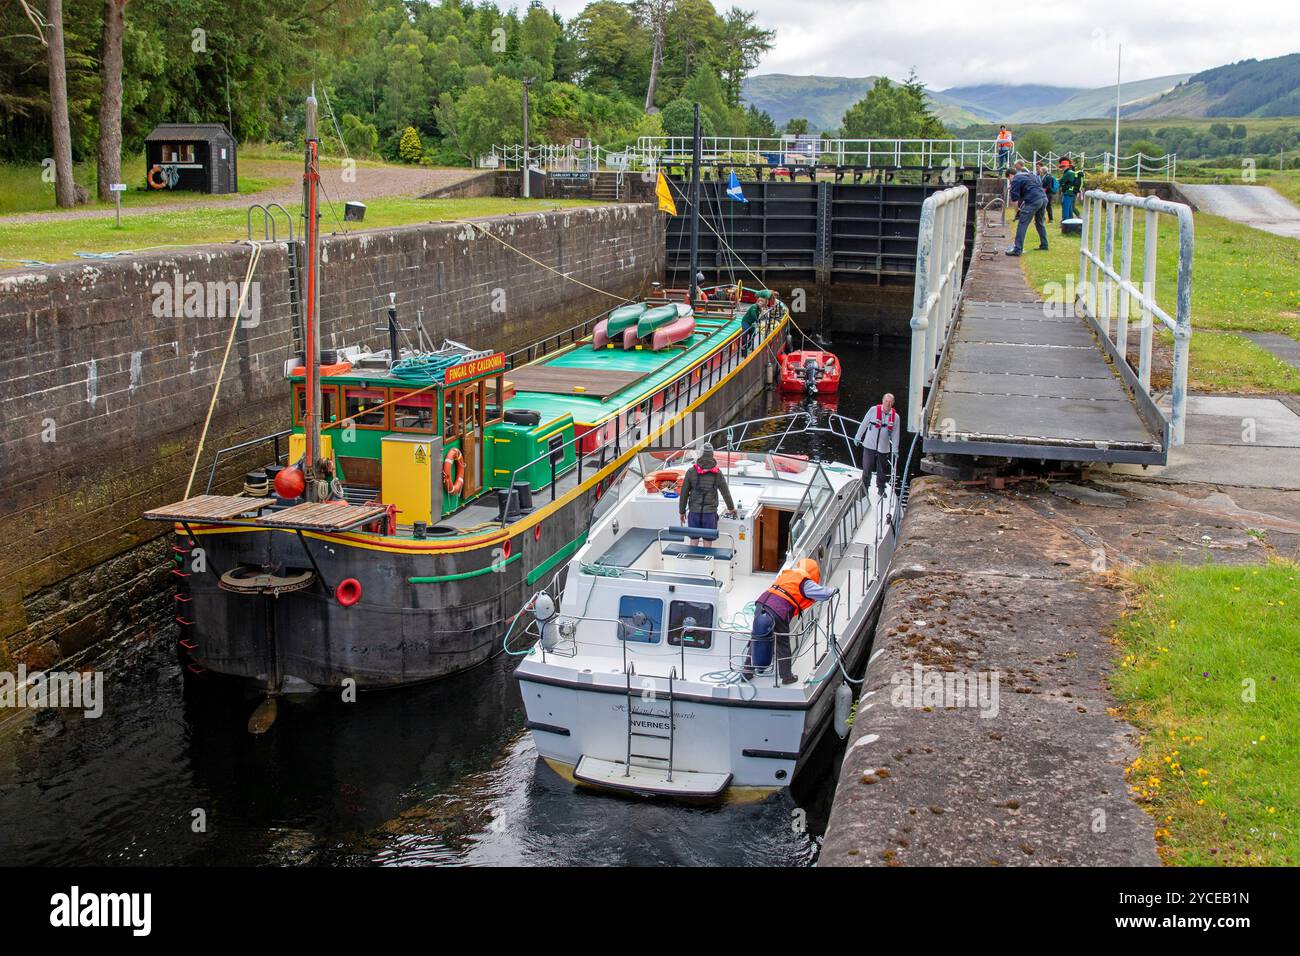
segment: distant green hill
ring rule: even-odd
[[[1027,84],[1022,85],[1000,84],[983,84],[950,88],[937,95],[958,105],[986,120],[997,122],[1010,119],[1019,111],[1032,108],[1053,106],[1078,94],[1089,92],[1082,88]]]
[[[742,88],[742,99],[746,105],[753,105],[771,115],[780,129],[792,118],[807,118],[813,131],[833,132],[839,128],[844,112],[864,97],[876,80],[874,76],[851,78],[847,77],[797,76],[782,74],[765,74],[746,78]],[[931,107],[940,120],[953,129],[979,122],[982,118],[939,94],[930,94]]]
[[[1115,87],[1111,85],[1090,90],[1084,90],[1054,104],[1021,109],[1007,119],[1011,123],[1043,123],[1113,116],[1115,107]],[[1121,83],[1121,110],[1138,108],[1174,88],[1191,74],[1178,74]]]
[[[1257,117],[1300,116],[1300,53],[1263,60],[1250,59],[1194,74],[1152,102],[1123,113],[1134,118],[1193,117]]]

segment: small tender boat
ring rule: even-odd
[[[791,393],[822,394],[838,392],[841,373],[840,362],[834,354],[825,350],[805,349],[779,355],[780,371],[780,388],[782,392]]]
[[[823,431],[847,448],[856,424],[834,416],[828,426],[817,426],[803,413],[732,426],[732,448],[715,453],[737,505],[737,517],[722,517],[716,531],[678,527],[677,496],[681,474],[694,460],[697,448],[640,454],[618,487],[616,503],[599,518],[569,563],[562,592],[557,587],[561,572],[526,604],[526,631],[536,643],[526,652],[505,644],[524,658],[516,670],[536,746],[549,766],[581,786],[696,799],[755,796],[789,784],[819,736],[829,725],[846,735],[852,694],[846,678],[864,663],[870,639],[866,625],[876,609],[901,513],[893,492],[864,488],[859,467],[757,450],[773,436]],[[791,664],[797,683],[780,684],[770,640],[752,648],[756,674],[745,678],[754,603],[783,569],[808,556],[819,560],[822,583],[839,589],[839,595],[812,607],[791,624]]]

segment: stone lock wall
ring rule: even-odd
[[[165,526],[140,520],[142,511],[181,498],[232,325],[231,283],[243,283],[251,247],[232,243],[0,275],[0,398],[0,481],[0,666],[50,666],[98,641],[170,613]],[[479,219],[482,229],[462,224],[431,224],[330,236],[324,242],[321,306],[323,348],[360,344],[384,348],[388,293],[395,292],[400,323],[412,328],[419,308],[429,335],[508,351],[597,315],[617,302],[539,266],[541,262],[588,285],[623,296],[637,294],[662,275],[664,241],[662,219],[651,205],[615,205]],[[202,493],[215,450],[288,427],[289,401],[283,373],[292,337],[287,246],[266,243],[254,279],[256,317],[239,320],[193,493]],[[269,443],[223,465],[215,491],[237,490],[244,472],[272,458]],[[485,228],[518,251],[483,235]]]

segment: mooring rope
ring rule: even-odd
[[[590,290],[622,302],[630,301],[627,296],[619,295],[590,285],[548,265],[522,251],[486,229],[481,224],[459,219],[449,219],[440,221],[466,225],[478,230],[527,260],[567,280]]]

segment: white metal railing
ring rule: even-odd
[[[996,166],[996,150],[992,139],[902,139],[898,138],[852,139],[783,136],[777,137],[703,137],[701,143],[701,161],[708,164],[765,165],[825,165],[881,167],[919,166],[929,168],[946,166],[992,168]],[[643,136],[630,149],[646,167],[682,161],[691,156],[691,137],[657,137]]]
[[[1176,179],[1177,161],[1177,153],[1168,153],[1161,156],[1150,156],[1140,152],[1128,155],[1115,154],[1108,151],[1102,154],[1103,172],[1118,177],[1131,177],[1137,180],[1160,180],[1171,182]]]
[[[947,166],[999,171],[997,148],[991,139],[823,139],[788,136],[776,137],[702,137],[701,162],[707,165],[759,166],[807,166],[811,165],[885,168],[909,166],[935,169]],[[689,161],[692,154],[691,137],[642,137],[626,149],[612,150],[595,144],[581,148],[568,144],[541,144],[530,147],[529,156],[533,166],[552,171],[643,170]],[[1140,153],[1118,156],[1105,152],[1093,155],[1093,163],[1100,161],[1104,174],[1171,181],[1176,177],[1177,155],[1151,156]],[[498,145],[478,160],[481,168],[519,169],[525,152],[521,144]],[[1089,154],[1074,151],[1022,154],[1013,149],[1002,165],[1009,168],[1018,158],[1032,164],[1041,160],[1054,170],[1062,157],[1069,157],[1077,169],[1085,167]]]
[[[1134,304],[1139,311],[1139,361],[1135,382],[1155,404],[1150,385],[1154,319],[1173,334],[1174,345],[1168,425],[1171,445],[1184,444],[1186,389],[1191,335],[1191,292],[1194,233],[1191,207],[1153,197],[1141,197],[1091,190],[1083,196],[1083,224],[1080,244],[1079,281],[1075,300],[1113,347],[1111,356],[1132,371],[1127,357],[1130,317]],[[1175,309],[1172,318],[1156,301],[1157,261],[1159,215],[1176,217],[1178,228],[1178,254]],[[1142,283],[1140,287],[1131,282],[1136,209],[1144,212],[1143,234]],[[1116,265],[1117,219],[1119,231],[1119,261]]]
[[[923,202],[919,225],[915,275],[913,315],[910,321],[911,335],[911,356],[908,404],[908,429],[913,432],[921,431],[924,418],[923,389],[932,382],[938,362],[959,305],[966,230],[968,189],[964,186],[954,186],[931,195]]]

